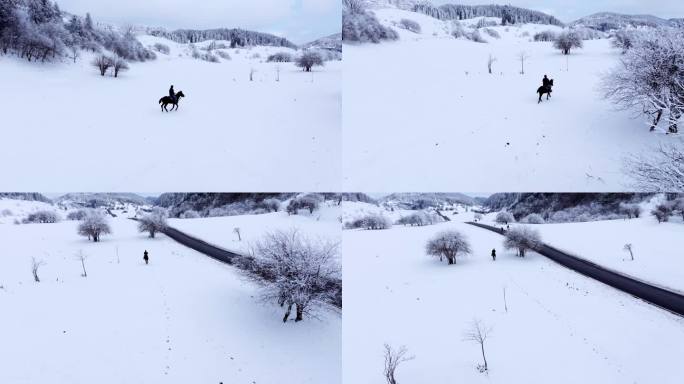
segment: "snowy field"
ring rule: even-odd
[[[101,76],[90,64],[92,56],[85,53],[75,64],[67,59],[57,63],[30,63],[10,55],[0,57],[0,82],[3,86],[3,149],[0,153],[0,163],[13,164],[21,159],[21,166],[5,167],[0,190],[54,190],[55,186],[68,184],[71,189],[116,191],[133,190],[199,190],[339,190],[341,182],[341,91],[342,65],[340,61],[329,62],[307,74],[291,63],[265,63],[267,55],[291,49],[278,47],[258,47],[224,50],[233,59],[214,63],[192,59],[188,46],[152,36],[139,36],[145,47],[160,42],[171,47],[170,55],[157,53],[157,60],[144,63],[131,63],[131,68],[118,78]],[[172,84],[186,95],[177,112],[161,113],[158,102]],[[254,82],[249,80],[252,69]]]
[[[153,240],[138,232],[134,221],[110,218],[113,234],[104,236],[101,243],[90,243],[76,234],[76,223],[67,221],[55,224],[0,225],[0,234],[5,252],[0,259],[0,338],[4,346],[0,351],[0,383],[58,382],[63,383],[270,383],[281,382],[314,384],[341,381],[341,318],[339,314],[324,312],[319,320],[306,318],[301,324],[282,324],[282,311],[279,307],[261,302],[255,286],[246,280],[234,269],[180,245],[161,235]],[[35,283],[31,274],[31,257],[47,262],[39,271],[41,282]],[[86,255],[87,278],[81,277],[81,265],[75,256],[80,250]],[[143,263],[142,254],[145,249],[150,252],[150,266]]]
[[[681,318],[566,269],[535,253],[521,259],[503,249],[501,236],[460,222],[452,222],[426,227],[396,227],[382,231],[349,230],[343,232],[345,275],[355,277],[345,279],[344,335],[353,334],[343,345],[344,381],[351,384],[383,383],[383,343],[389,343],[396,348],[404,344],[415,359],[404,363],[397,369],[397,381],[401,383],[650,383],[679,383],[684,375],[684,369],[679,362],[684,349],[684,322]],[[473,249],[472,255],[450,266],[426,255],[424,245],[436,232],[453,228],[466,235]],[[483,362],[479,345],[463,339],[474,318],[493,329],[485,345],[490,374],[480,373],[475,366]],[[496,248],[498,256],[495,263],[490,258],[491,248]],[[460,220],[472,220],[472,214],[458,214]],[[504,288],[508,310],[504,306]]]
[[[177,229],[213,244],[238,253],[249,253],[251,246],[265,233],[296,230],[309,237],[331,241],[340,241],[341,231],[341,224],[339,220],[342,209],[335,204],[326,201],[325,206],[311,214],[305,213],[301,210],[299,215],[289,215],[285,212],[279,212],[256,215],[217,217],[194,219],[169,219],[169,225]],[[240,228],[240,239],[234,232],[234,228]]]
[[[599,89],[602,76],[619,63],[620,51],[610,47],[609,39],[584,41],[584,49],[574,50],[566,57],[553,47],[551,42],[530,42],[536,32],[560,29],[549,25],[496,26],[491,28],[500,34],[500,40],[481,32],[486,44],[451,37],[452,25],[421,14],[394,9],[378,9],[374,11],[383,25],[392,26],[400,34],[400,41],[375,44],[345,45],[343,164],[345,190],[391,191],[396,190],[431,191],[463,189],[522,191],[612,191],[628,189],[630,181],[623,169],[623,158],[630,154],[648,153],[662,143],[684,144],[681,138],[664,135],[665,125],[657,132],[651,134],[641,118],[637,119],[629,112],[617,111]],[[555,85],[552,99],[538,104],[536,92],[544,74],[554,79]],[[393,26],[403,18],[418,22],[422,28],[421,35]],[[496,58],[492,74],[488,74],[487,61],[490,54]],[[526,52],[525,74],[521,76],[520,52]],[[478,20],[463,21],[464,25]]]

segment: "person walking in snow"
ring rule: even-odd
[[[496,251],[494,248],[491,253],[491,256],[494,262],[496,259]]]
[[[144,260],[146,265],[150,264],[149,263],[149,260],[148,251],[146,250],[145,249],[143,258]]]

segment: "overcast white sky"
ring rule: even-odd
[[[444,4],[448,3],[463,4],[510,4],[515,6],[537,10],[550,14],[565,22],[569,22],[594,13],[608,11],[629,14],[649,14],[664,18],[684,18],[684,1],[680,0],[500,0],[496,1],[484,0],[431,0],[435,4]]]
[[[120,24],[135,24],[166,27],[170,29],[185,28],[205,29],[223,27],[231,28],[236,27],[270,33],[285,37],[297,44],[308,42],[341,31],[341,0],[115,0],[56,0],[60,7],[65,11],[81,15],[90,12],[96,21],[101,21]]]

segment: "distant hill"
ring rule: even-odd
[[[431,207],[439,207],[443,205],[460,204],[471,206],[477,204],[476,199],[461,193],[396,193],[383,197],[381,201],[384,203],[390,203],[406,209],[423,209]]]
[[[628,28],[647,27],[680,27],[684,26],[684,19],[671,19],[669,20],[650,15],[631,15],[609,12],[601,12],[584,17],[570,23],[570,26],[577,27],[586,27],[606,32],[609,31]]]
[[[562,22],[553,16],[534,10],[507,5],[487,4],[489,5],[473,5],[447,4],[436,6],[429,2],[423,1],[412,4],[409,10],[425,14],[432,17],[442,20],[459,20],[470,19],[480,17],[495,17],[505,19],[507,23],[514,24],[525,23],[564,26]]]
[[[342,33],[338,33],[332,35],[321,38],[301,46],[302,49],[319,49],[332,51],[342,53]]]
[[[13,200],[36,201],[45,203],[52,204],[52,200],[43,195],[39,193],[0,193],[0,198],[12,199]]]
[[[87,207],[91,208],[104,207],[108,207],[116,203],[140,205],[151,205],[154,199],[145,197],[132,193],[69,193],[55,199],[54,202],[67,207]]]
[[[285,38],[266,33],[252,31],[234,28],[233,29],[225,28],[201,30],[191,29],[182,29],[171,31],[161,28],[151,28],[146,32],[153,36],[162,37],[180,43],[196,43],[211,40],[222,40],[231,42],[231,47],[256,46],[267,46],[286,47],[296,49],[296,45]]]

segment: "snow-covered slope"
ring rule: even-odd
[[[381,23],[394,28],[400,35],[399,41],[376,44],[345,44],[345,57],[343,157],[344,188],[348,190],[370,190],[384,192],[399,190],[425,191],[480,190],[535,191],[613,191],[626,189],[632,180],[622,167],[627,155],[649,153],[663,143],[684,145],[681,137],[648,132],[648,127],[627,111],[618,111],[603,96],[600,87],[603,75],[618,63],[620,52],[610,47],[609,39],[585,41],[584,48],[564,57],[548,42],[533,42],[533,34],[547,30],[560,31],[559,27],[537,24],[489,27],[501,37],[492,37],[481,29],[480,34],[487,43],[478,43],[451,35],[458,26],[452,22],[398,9],[385,8],[373,10]],[[555,81],[553,98],[538,105],[536,92],[545,73]],[[420,23],[422,31],[418,34],[396,27],[403,18]],[[478,19],[459,21],[461,27],[470,32]],[[489,74],[486,66],[490,56],[496,59]],[[524,51],[526,58],[522,76],[520,55]]]
[[[504,249],[499,235],[458,222],[453,222],[425,227],[397,227],[382,231],[343,231],[345,275],[355,277],[345,279],[345,301],[343,333],[355,337],[345,339],[343,357],[345,383],[370,384],[383,382],[383,344],[387,343],[396,348],[405,345],[415,359],[401,364],[397,371],[397,381],[411,383],[577,383],[581,382],[602,383],[643,382],[678,383],[684,372],[678,359],[684,351],[684,323],[681,318],[563,268],[539,255],[531,254],[522,260]],[[456,265],[449,266],[427,256],[424,248],[427,240],[441,230],[458,230],[466,235],[473,249],[472,255],[458,260]],[[485,345],[489,374],[480,373],[475,366],[482,363],[480,345],[463,340],[475,318],[492,329]],[[496,247],[498,256],[494,263],[488,255]],[[467,214],[462,214],[464,220],[473,219]]]
[[[259,301],[256,286],[232,268],[182,246],[163,236],[152,240],[137,232],[136,223],[129,219],[109,219],[114,234],[103,237],[102,243],[90,243],[76,234],[76,222],[65,222],[54,224],[0,225],[4,253],[0,260],[0,339],[4,345],[0,352],[0,383],[21,383],[56,382],[82,384],[98,382],[106,384],[166,382],[171,383],[205,382],[216,383],[268,383],[281,382],[304,383],[341,382],[341,319],[338,314],[324,312],[317,318],[283,325],[281,307]],[[39,269],[40,283],[32,282],[31,257],[47,262]],[[87,278],[81,277],[83,267],[75,257],[80,251],[86,255]],[[150,252],[150,266],[143,263],[142,256],[144,249]]]
[[[341,89],[341,62],[329,62],[307,74],[292,63],[266,63],[267,56],[280,51],[295,52],[288,48],[262,46],[221,50],[232,58],[215,63],[193,59],[191,46],[152,36],[140,36],[139,40],[147,47],[159,43],[170,47],[170,55],[157,52],[158,60],[130,64],[131,69],[117,78],[100,76],[90,63],[93,56],[84,52],[78,62],[30,63],[12,56],[0,56],[0,82],[7,97],[3,102],[4,149],[0,154],[0,163],[11,164],[22,158],[21,166],[5,167],[0,190],[51,189],[66,183],[75,190],[140,191],[187,190],[188,185],[197,190],[338,190],[340,185]],[[162,113],[158,102],[172,84],[186,95],[176,113]],[[212,42],[197,44],[198,50]]]

